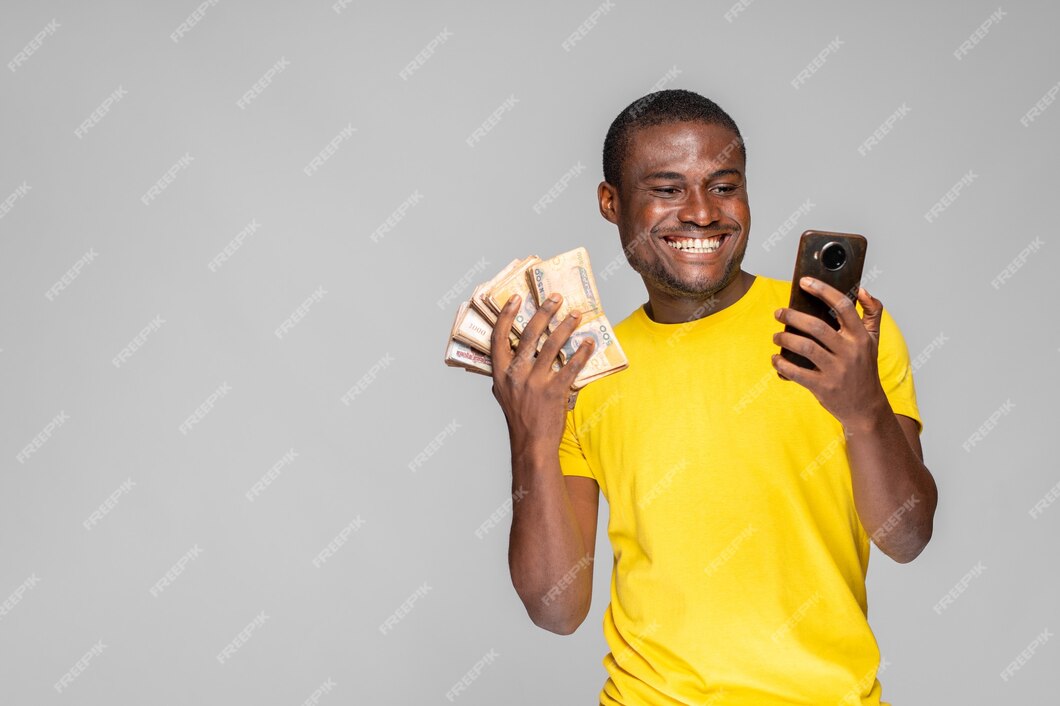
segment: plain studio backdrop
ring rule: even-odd
[[[692,2],[402,3],[193,1],[187,2],[4,2],[0,24],[0,373],[3,395],[0,441],[0,703],[146,704],[151,703],[594,704],[605,679],[602,623],[612,565],[602,501],[591,613],[575,635],[561,637],[532,626],[511,584],[506,561],[510,473],[506,428],[487,379],[443,366],[443,350],[458,302],[511,259],[588,247],[609,318],[616,323],[647,299],[642,282],[623,260],[616,229],[599,216],[595,196],[605,129],[626,104],[657,88],[688,88],[714,99],[734,117],[746,138],[753,223],[744,266],[753,273],[789,279],[799,234],[808,227],[866,234],[868,288],[895,315],[914,362],[926,461],[941,491],[933,540],[912,564],[898,565],[873,548],[868,577],[869,616],[883,655],[883,698],[896,705],[1044,703],[1060,690],[1057,549],[1060,470],[1056,464],[1058,329],[1046,293],[1048,272],[1055,272],[1060,109],[1059,11],[1042,3]]]

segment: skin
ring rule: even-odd
[[[630,265],[642,276],[648,295],[645,312],[659,323],[679,323],[709,316],[741,299],[755,278],[741,268],[751,226],[743,154],[733,147],[736,134],[725,127],[694,122],[677,122],[637,129],[624,157],[620,185],[602,182],[597,189],[601,216],[616,225]],[[575,312],[549,334],[540,355],[534,356],[534,346],[558,306],[558,295],[529,320],[514,354],[505,338],[519,305],[511,300],[499,315],[492,340],[493,392],[505,415],[512,453],[513,495],[519,488],[523,497],[514,504],[508,561],[514,585],[535,624],[558,634],[573,633],[588,612],[592,589],[592,570],[574,570],[585,558],[594,559],[599,489],[594,479],[562,476],[558,460],[570,385],[592,353],[587,340],[559,371],[551,370],[551,361],[579,322]],[[809,372],[774,354],[772,364],[782,377],[811,391],[821,404],[841,422],[846,433],[854,499],[862,526],[881,550],[900,564],[913,560],[930,540],[938,490],[923,458],[915,420],[892,412],[881,386],[876,365],[882,304],[862,288],[857,295],[865,313],[863,319],[843,293],[819,281],[799,284],[838,311],[839,331],[807,315],[783,307],[776,312],[777,320],[816,337],[821,345],[792,333],[778,332],[772,342],[808,357],[819,369]],[[703,238],[722,234],[726,237],[718,251],[704,254],[681,253],[664,242],[674,236]],[[556,597],[554,586],[567,586]]]

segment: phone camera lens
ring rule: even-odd
[[[822,248],[821,255],[821,261],[825,268],[829,270],[837,270],[843,267],[847,259],[845,250],[841,244],[836,242],[829,242]]]

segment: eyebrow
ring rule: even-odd
[[[655,171],[643,177],[644,180],[658,179],[667,180],[685,180],[684,174],[678,172],[668,171]],[[724,176],[737,176],[741,175],[740,169],[728,168],[715,171],[710,174],[710,178],[716,178]]]

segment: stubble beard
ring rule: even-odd
[[[664,262],[658,259],[648,260],[644,258],[634,249],[626,249],[627,259],[632,269],[640,274],[647,284],[676,298],[700,302],[708,300],[735,280],[739,274],[746,247],[746,240],[738,251],[733,253],[726,263],[724,272],[720,278],[711,279],[708,274],[702,274],[689,281],[678,277],[665,266]]]

